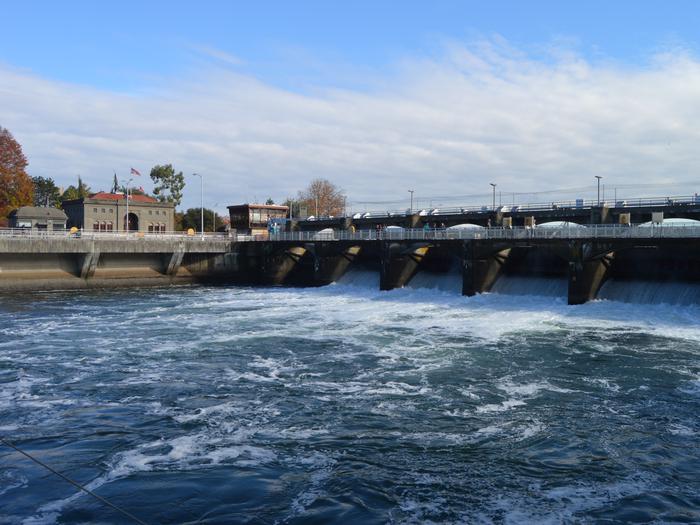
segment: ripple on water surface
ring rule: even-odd
[[[668,307],[599,301],[570,308],[555,293],[542,297],[499,293],[464,299],[452,291],[453,275],[387,293],[374,292],[371,275],[356,274],[341,283],[320,289],[180,288],[159,290],[39,294],[7,297],[0,308],[0,431],[4,436],[149,522],[254,523],[491,523],[697,521],[699,514],[700,309],[692,306]],[[118,516],[4,448],[0,452],[0,521],[27,523],[118,522]]]

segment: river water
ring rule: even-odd
[[[0,306],[0,435],[149,523],[555,523],[700,522],[700,307],[692,305],[693,288],[651,290],[612,283],[607,292],[611,298],[573,307],[565,305],[560,281],[531,283],[506,278],[493,293],[471,298],[460,297],[457,277],[417,277],[410,288],[379,293],[375,276],[356,272],[334,285],[318,289],[207,287],[30,294],[3,297]],[[122,516],[0,444],[0,523],[128,523]]]

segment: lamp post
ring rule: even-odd
[[[213,232],[216,233],[216,208],[219,204],[220,203],[215,203],[212,211],[213,219]]]
[[[131,178],[126,181],[122,180],[122,183],[124,183],[126,192],[125,194],[126,202],[126,212],[124,230],[128,234],[130,230],[129,225],[129,184],[134,180]]]
[[[202,240],[204,237],[204,222],[203,199],[203,177],[202,175],[197,173],[193,173],[193,176],[196,176],[200,178],[200,196],[201,218],[201,234]]]
[[[597,175],[595,177],[597,180],[597,203],[599,207],[600,205],[600,181],[602,177]]]
[[[492,204],[492,208],[495,212],[495,193],[497,184],[495,183],[490,183],[490,186],[492,186],[493,193]]]
[[[412,215],[413,206],[413,202],[414,190],[408,189],[410,190],[406,190],[410,193],[410,214]]]

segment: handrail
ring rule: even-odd
[[[425,216],[444,216],[474,213],[490,213],[496,211],[500,211],[504,213],[515,213],[560,210],[585,210],[600,206],[617,209],[648,207],[659,207],[700,205],[700,194],[688,195],[636,198],[594,199],[580,199],[527,203],[500,204],[496,206],[490,205],[446,206],[430,206],[426,208],[419,207],[413,210],[413,214],[419,214]],[[411,215],[410,210],[378,210],[352,211],[347,216],[355,219],[368,218],[375,219],[379,218],[406,217]],[[309,220],[313,222],[325,222],[338,220],[345,217],[317,217]],[[310,219],[300,219],[305,221]]]
[[[523,227],[504,228],[500,227],[457,229],[413,229],[369,230],[321,232],[303,231],[278,233],[267,235],[237,235],[237,241],[242,242],[277,241],[331,241],[408,240],[412,241],[431,240],[494,240],[557,239],[643,239],[666,238],[683,238],[700,239],[700,226],[692,225],[685,226],[675,225],[590,225],[587,226],[537,227],[533,228]]]
[[[397,228],[378,230],[371,229],[352,231],[345,230],[321,231],[301,231],[251,235],[220,233],[212,233],[189,235],[184,232],[151,233],[135,232],[98,232],[42,231],[26,228],[0,228],[0,239],[6,238],[30,240],[35,239],[75,239],[136,241],[141,240],[174,240],[191,242],[214,241],[258,242],[263,241],[345,241],[395,240],[449,240],[502,239],[507,240],[530,239],[636,239],[677,238],[700,239],[700,225],[670,225],[646,223],[642,225],[568,225],[556,227],[511,227],[471,228],[409,229]]]
[[[536,227],[532,228],[520,226],[509,228],[498,227],[486,228],[478,227],[472,228],[406,229],[402,228],[377,230],[372,229],[352,231],[343,230],[323,231],[302,231],[252,235],[237,235],[226,233],[212,233],[189,235],[184,232],[151,233],[137,232],[71,232],[67,230],[53,231],[45,231],[27,228],[0,228],[0,238],[25,239],[93,239],[116,240],[173,240],[193,242],[210,241],[228,241],[249,242],[272,241],[353,241],[390,240],[509,239],[646,239],[669,238],[700,239],[700,225],[677,225],[647,224],[640,225],[598,224],[584,226],[580,225],[569,225],[554,227]]]
[[[178,240],[182,241],[223,240],[232,240],[232,236],[227,232],[210,232],[190,234],[186,232],[137,232],[111,231],[82,231],[72,232],[66,229],[56,230],[41,230],[34,228],[0,228],[0,238],[39,239],[58,239],[62,238],[81,239],[136,240],[140,239],[155,240]]]

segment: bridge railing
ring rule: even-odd
[[[586,210],[598,206],[604,206],[610,208],[641,208],[645,207],[658,208],[673,206],[683,206],[700,205],[700,195],[678,195],[658,197],[646,197],[603,199],[580,199],[539,202],[511,203],[500,203],[494,207],[492,204],[485,205],[445,206],[438,205],[425,208],[418,207],[413,209],[413,213],[425,216],[444,216],[483,213],[490,213],[496,210],[506,213],[528,213],[561,210]],[[412,215],[409,209],[392,210],[377,210],[355,211],[350,212],[348,216],[356,219],[365,218],[379,219],[383,218],[402,217]],[[340,218],[317,217],[310,220],[319,222],[336,220]]]
[[[538,227],[532,228],[523,227],[502,228],[410,229],[371,230],[320,232],[286,232],[267,235],[246,236],[238,235],[237,240],[243,242],[270,241],[299,241],[303,242],[318,241],[419,240],[472,240],[476,239],[491,240],[554,239],[636,239],[677,238],[700,239],[700,226],[690,225],[676,225],[672,226],[656,225],[593,225],[587,226]]]
[[[237,235],[225,233],[210,233],[190,235],[184,232],[147,233],[143,232],[102,232],[86,231],[72,233],[66,230],[52,231],[23,228],[0,228],[0,238],[27,239],[82,239],[136,241],[141,239],[152,240],[176,240],[188,242],[217,241],[234,240],[240,242],[279,241],[358,241],[381,240],[416,240],[525,239],[634,239],[673,238],[700,239],[700,225],[665,225],[645,224],[643,225],[569,225],[554,227],[519,227],[507,228],[497,227],[485,228],[407,229],[396,227],[380,230],[371,229],[352,231],[341,230],[325,231],[302,231],[255,235]]]

